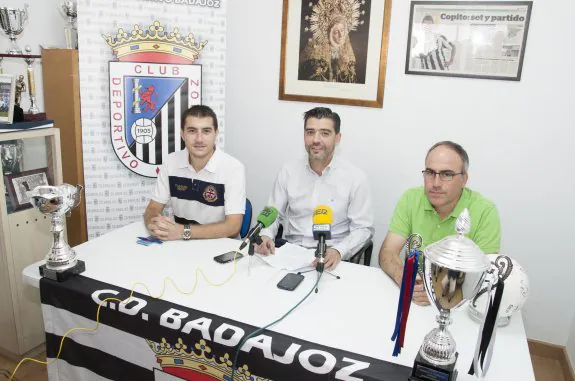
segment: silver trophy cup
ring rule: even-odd
[[[41,275],[54,280],[62,281],[73,275],[81,273],[85,270],[84,262],[76,259],[76,252],[69,246],[64,237],[64,219],[66,214],[71,212],[72,209],[79,205],[81,199],[82,185],[74,185],[65,184],[58,186],[38,186],[31,192],[30,199],[31,203],[42,213],[51,217],[51,230],[53,237],[53,243],[51,248],[46,257],[46,264],[40,267],[40,271]]]
[[[65,0],[61,5],[60,10],[64,17],[68,20],[68,24],[65,28],[66,47],[69,49],[75,49],[78,47],[77,18],[77,1],[73,0]]]
[[[3,142],[5,143],[0,143],[0,156],[2,167],[3,174],[6,175],[15,172],[21,172],[21,165],[23,154],[23,141],[19,139]]]
[[[0,159],[2,167],[2,172],[4,176],[13,173],[17,173],[22,171],[23,145],[23,139],[6,141],[0,144]],[[7,213],[11,213],[14,209],[11,199],[8,195],[7,187],[5,184],[4,189],[7,209]],[[3,183],[7,184],[7,179]]]
[[[9,38],[11,41],[11,45],[7,52],[12,55],[22,54],[22,49],[20,49],[16,43],[17,37],[21,34],[28,19],[28,6],[26,3],[24,9],[19,9],[4,7],[0,7],[0,26],[4,32]]]
[[[439,325],[426,335],[418,353],[410,380],[428,380],[429,374],[442,375],[436,379],[455,380],[457,373],[455,366],[458,355],[454,338],[446,327],[451,324],[450,311],[457,308],[469,300],[473,299],[480,289],[491,267],[489,259],[474,242],[465,236],[470,230],[470,217],[466,208],[456,221],[456,227],[457,235],[447,237],[427,247],[424,252],[423,277],[426,291],[430,301],[438,309],[439,313],[436,320]]]

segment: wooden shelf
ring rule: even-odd
[[[22,281],[22,270],[29,265],[44,259],[51,247],[53,238],[50,232],[51,222],[49,217],[43,215],[35,207],[8,214],[6,204],[4,189],[4,175],[0,166],[0,303],[0,351],[12,353],[18,357],[43,343],[45,339],[40,300],[38,291]],[[23,139],[25,152],[30,146],[37,163],[24,159],[22,171],[32,169],[37,165],[48,168],[49,176],[53,178],[54,184],[62,184],[62,169],[60,143],[60,130],[53,128],[29,130],[0,134],[0,145],[9,140]]]
[[[78,51],[74,49],[42,49],[42,58],[43,81],[45,110],[48,118],[54,120],[55,127],[60,129],[61,133],[62,147],[65,147],[62,154],[63,172],[63,182],[74,185],[78,184],[84,186],[84,177],[80,99]],[[72,215],[68,219],[68,242],[72,247],[88,241],[85,198],[83,194],[80,205],[72,211]]]

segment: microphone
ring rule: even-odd
[[[262,228],[267,228],[274,223],[277,218],[278,214],[278,210],[274,207],[266,206],[262,211],[257,218],[257,223],[255,227],[251,229],[251,230],[240,246],[239,250],[242,250],[254,237],[258,236]]]
[[[331,225],[333,221],[333,211],[328,205],[321,205],[314,208],[313,219],[313,226],[312,228],[314,240],[319,240],[316,255],[319,258],[316,266],[317,271],[322,272],[324,268],[324,260],[326,248],[326,244],[325,241],[331,239]]]

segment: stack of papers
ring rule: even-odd
[[[314,258],[315,249],[308,249],[294,244],[286,243],[282,247],[274,249],[276,254],[265,256],[257,254],[262,260],[274,268],[292,271],[303,269],[310,268]]]

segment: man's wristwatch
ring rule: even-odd
[[[184,224],[184,229],[182,237],[183,240],[190,240],[192,236],[191,232],[191,228],[190,224]]]

